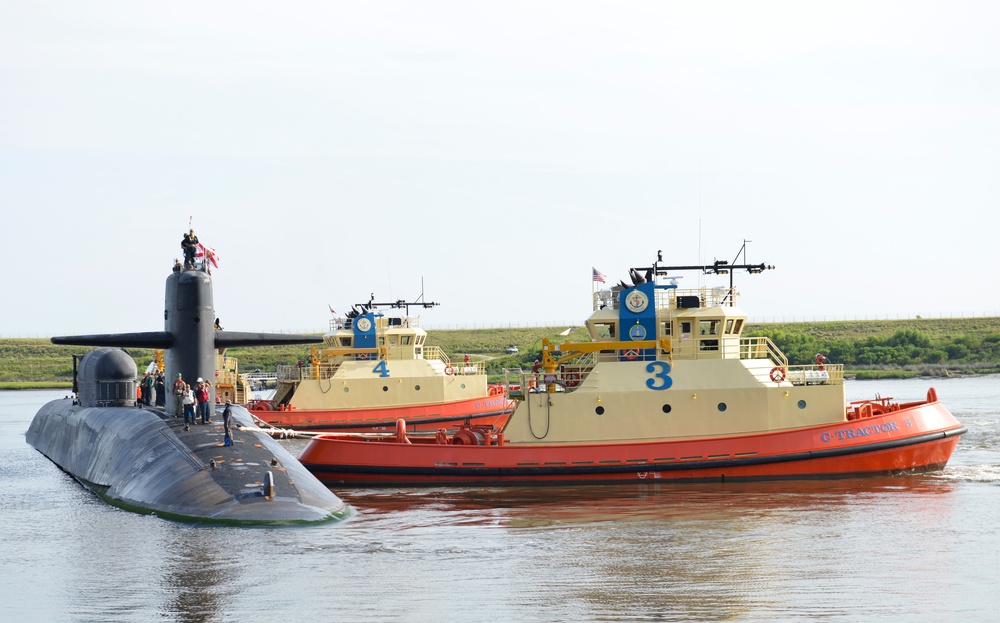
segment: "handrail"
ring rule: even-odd
[[[812,364],[800,365],[787,366],[787,374],[786,379],[794,385],[829,384],[838,385],[843,384],[844,378],[844,368],[843,364],[826,364],[822,365]]]
[[[779,367],[788,369],[788,363],[787,358],[781,350],[767,337],[746,337],[740,339],[740,351],[739,355],[740,359],[760,359],[767,358],[773,361]]]
[[[385,316],[378,313],[375,317],[375,326],[377,331],[381,332],[387,329],[394,328],[420,328],[420,316]],[[329,324],[329,332],[333,332],[350,329],[353,325],[354,318],[350,319],[342,317],[335,317],[330,319]],[[389,324],[389,318],[400,318],[400,324]]]

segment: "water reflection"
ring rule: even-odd
[[[814,507],[829,508],[857,502],[859,496],[892,493],[917,496],[947,494],[953,489],[954,480],[939,474],[855,479],[753,482],[745,483],[602,485],[550,487],[371,489],[342,489],[337,492],[358,511],[360,521],[376,521],[389,516],[420,517],[431,513],[437,526],[443,519],[452,524],[482,524],[529,527],[584,523],[683,519],[693,521],[744,517],[748,514],[764,516],[772,512],[794,509],[801,511]]]
[[[225,610],[225,596],[230,592],[225,589],[237,583],[243,565],[239,555],[227,552],[222,542],[232,540],[219,531],[195,527],[190,529],[180,527],[172,532],[174,537],[164,544],[163,556],[165,563],[161,571],[161,581],[167,595],[165,609],[176,615],[176,620],[193,623],[222,620]]]
[[[498,586],[528,603],[551,605],[564,617],[592,620],[744,620],[752,610],[758,620],[800,617],[812,607],[821,619],[858,610],[837,600],[848,594],[867,594],[890,577],[903,578],[909,572],[896,568],[910,560],[922,560],[938,569],[953,569],[961,564],[953,549],[939,538],[942,527],[955,524],[957,482],[934,475],[841,480],[681,485],[522,487],[486,489],[352,490],[339,493],[360,511],[351,528],[364,533],[393,534],[405,552],[407,532],[421,534],[415,542],[435,533],[466,549],[449,552],[459,558],[477,553],[484,568],[503,560],[506,572]],[[905,588],[883,598],[887,614],[914,598],[914,590]],[[469,526],[477,527],[475,544],[454,536]],[[889,549],[896,550],[892,556],[871,556]]]

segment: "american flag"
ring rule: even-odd
[[[595,282],[606,283],[606,276],[595,268],[593,268],[593,281]]]

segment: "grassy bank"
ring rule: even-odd
[[[810,364],[821,351],[834,363],[841,363],[857,378],[875,378],[1000,373],[1000,317],[986,318],[932,319],[782,323],[747,325],[745,336],[768,336],[787,356],[791,364]],[[555,343],[588,340],[586,332],[578,327],[515,328],[429,331],[428,344],[440,346],[453,360],[468,354],[473,361],[485,362],[491,372],[513,367],[529,367],[539,354],[543,337]],[[45,339],[13,339],[0,339],[0,388],[66,387],[72,376],[72,354],[82,354],[87,348],[54,345]],[[301,345],[230,349],[228,355],[238,358],[241,371],[274,370],[277,365],[309,360],[310,349]],[[153,351],[148,349],[129,349],[141,370],[153,359]],[[508,355],[504,350],[513,345],[519,348],[518,354]]]

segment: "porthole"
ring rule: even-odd
[[[727,410],[727,406],[725,402],[720,402],[717,407],[720,412],[724,412]]]
[[[670,404],[664,404],[662,408],[663,413],[668,414],[671,412],[672,408]]]
[[[349,391],[350,391],[348,387],[344,387],[343,389],[344,393],[349,393]]]
[[[604,407],[602,406],[598,406],[595,410],[596,414],[599,415],[603,415],[605,411]]]
[[[421,389],[419,385],[416,385],[415,387],[415,391],[420,391],[420,389]]]
[[[389,388],[387,386],[383,386],[382,390],[384,391],[382,392],[387,392]]]
[[[805,400],[799,400],[797,404],[798,408],[801,409],[805,409],[807,404]]]
[[[461,389],[465,389],[466,387],[467,386],[464,383],[460,384],[460,386]]]

